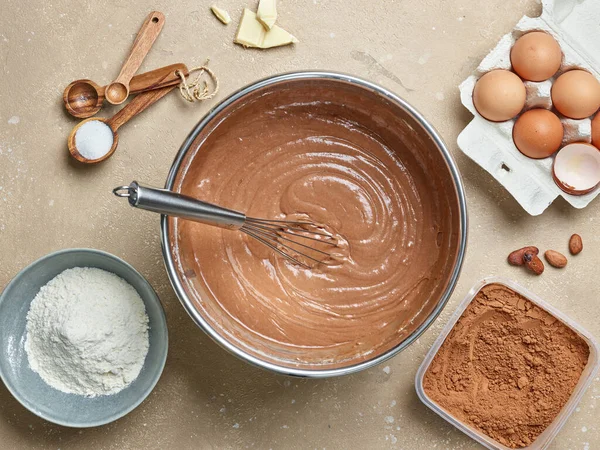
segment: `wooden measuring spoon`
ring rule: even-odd
[[[102,87],[90,80],[86,79],[80,79],[72,82],[65,89],[63,95],[63,101],[68,112],[75,117],[80,118],[87,118],[92,116],[99,112],[104,102],[106,86]],[[177,63],[147,72],[133,77],[130,82],[130,93],[134,94],[177,84],[180,82],[180,77],[176,74],[178,70],[185,78],[189,73],[187,66],[181,63]]]
[[[161,31],[165,20],[164,16],[161,12],[153,11],[148,15],[138,33],[128,56],[118,76],[112,83],[108,85],[105,91],[106,99],[112,104],[120,104],[124,102],[129,95],[130,87],[130,82]]]
[[[112,156],[116,149],[118,144],[118,135],[117,130],[126,123],[133,117],[140,113],[159,100],[177,86],[168,86],[163,88],[147,91],[139,94],[134,99],[111,118],[89,118],[82,121],[74,127],[68,138],[68,148],[71,155],[79,161],[88,164],[93,164],[101,162]],[[113,141],[109,151],[101,157],[96,159],[88,159],[81,154],[77,148],[76,143],[76,134],[82,125],[94,121],[104,122],[109,127],[112,132]]]

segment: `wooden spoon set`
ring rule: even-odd
[[[135,40],[128,56],[117,78],[106,86],[100,86],[89,79],[80,79],[72,82],[64,89],[63,100],[67,111],[76,118],[87,118],[75,127],[70,134],[68,140],[69,151],[74,158],[84,163],[91,164],[101,162],[109,158],[115,152],[118,141],[117,129],[136,115],[140,113],[164,96],[178,85],[181,80],[179,73],[185,78],[190,73],[184,64],[174,64],[135,76],[135,74],[161,31],[165,20],[164,15],[157,11],[152,11],[146,18]],[[77,132],[83,124],[95,120],[104,123],[110,127],[113,135],[112,144],[102,156],[91,159],[85,156],[85,152],[77,148]],[[114,105],[121,104],[128,98],[129,94],[139,94],[135,99],[123,108],[113,117],[109,119],[97,118],[88,119],[92,116],[99,112],[105,100]]]

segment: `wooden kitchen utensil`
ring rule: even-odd
[[[116,149],[118,144],[118,135],[117,130],[126,123],[133,117],[140,113],[159,100],[176,87],[175,85],[140,93],[134,99],[111,118],[89,118],[82,121],[74,127],[68,138],[68,148],[71,155],[79,161],[88,164],[93,164],[101,162],[112,156]],[[109,151],[104,155],[97,159],[86,159],[78,150],[76,144],[76,134],[79,128],[84,124],[93,121],[98,121],[103,122],[109,126],[113,135],[113,142]]]
[[[130,88],[129,83],[136,72],[158,36],[164,24],[165,19],[163,14],[157,11],[153,11],[148,15],[141,28],[134,42],[129,55],[122,68],[118,76],[112,83],[108,85],[105,91],[105,98],[112,104],[120,104],[124,102],[129,94]]]
[[[92,116],[99,112],[104,102],[106,86],[102,87],[90,80],[86,79],[80,79],[72,82],[65,89],[63,95],[63,101],[68,112],[75,117],[80,118],[87,118]],[[177,72],[178,71],[186,78],[189,73],[188,69],[185,64],[177,63],[134,76],[131,80],[129,86],[130,90],[130,94],[134,94],[164,87],[178,84],[181,80]]]

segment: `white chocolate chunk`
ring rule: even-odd
[[[225,10],[216,6],[217,5],[212,5],[210,8],[213,13],[222,23],[227,25],[231,22],[231,18],[228,12]]]
[[[259,3],[257,13],[257,20],[264,26],[267,31],[272,29],[277,19],[276,0],[260,0]]]
[[[286,45],[299,42],[294,36],[276,25],[273,26],[270,31],[265,31],[264,27],[257,19],[256,14],[248,9],[244,10],[234,42],[244,46],[264,49]]]

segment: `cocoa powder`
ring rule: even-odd
[[[570,397],[588,361],[590,351],[587,343],[569,327],[516,292],[501,284],[491,284],[482,288],[466,309],[435,356],[424,377],[424,389],[429,398],[456,418],[510,448],[520,448],[530,445],[551,423]]]

